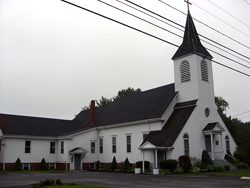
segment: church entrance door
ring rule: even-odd
[[[157,165],[159,169],[159,165],[162,160],[166,160],[166,151],[164,151],[158,150],[157,153],[157,160],[158,164]]]
[[[211,143],[211,136],[209,135],[205,135],[205,142],[206,150],[209,154],[212,150]]]
[[[81,170],[81,154],[74,154],[74,170]]]

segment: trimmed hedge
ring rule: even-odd
[[[190,157],[186,155],[183,155],[179,157],[179,165],[184,171],[185,172],[189,172],[191,170],[192,166],[191,162]]]
[[[100,164],[101,166],[99,159],[97,162],[96,160],[95,167],[98,172],[100,169]]]
[[[115,156],[114,156],[111,164],[110,165],[110,170],[113,171],[118,168],[117,162]]]
[[[19,171],[22,170],[22,164],[20,158],[18,158],[15,163],[14,165],[14,169],[15,171]]]
[[[150,166],[150,162],[148,161],[144,161],[145,170],[147,170],[148,171]],[[142,170],[142,161],[137,161],[135,165],[137,169],[138,168],[141,168]]]
[[[41,162],[40,163],[40,170],[48,170],[47,164],[44,158],[43,158]]]
[[[213,165],[213,163],[207,151],[205,150],[204,149],[202,153],[202,157],[201,164],[204,166],[209,165]]]
[[[177,162],[177,161],[173,159],[168,159],[170,160],[164,160],[160,161],[160,169],[168,169],[172,171],[176,168],[178,163]]]
[[[131,165],[127,157],[123,164],[123,170],[126,172],[130,170],[131,169]]]
[[[243,162],[238,162],[240,163],[236,163],[236,167],[239,169],[248,169],[248,164]]]

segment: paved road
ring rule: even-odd
[[[37,183],[41,180],[44,180],[50,178],[59,178],[65,183],[93,184],[100,185],[104,185],[111,188],[167,188],[230,188],[250,188],[250,180],[241,180],[240,178],[232,177],[217,177],[195,176],[165,176],[143,175],[128,174],[118,173],[108,173],[90,172],[86,172],[81,171],[81,172],[58,173],[30,174],[0,174],[0,188],[13,187],[26,188],[31,184]]]

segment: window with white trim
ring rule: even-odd
[[[180,70],[181,82],[186,82],[191,80],[190,67],[190,66],[189,62],[185,60],[186,61],[183,61],[180,65]]]
[[[95,153],[95,142],[93,141],[91,141],[91,153]]]
[[[30,140],[26,140],[25,143],[25,153],[30,153],[31,149],[31,141]]]
[[[143,140],[145,140],[146,136],[147,138],[148,133],[143,133]]]
[[[1,152],[2,140],[0,138],[0,152]]]
[[[127,135],[126,137],[127,147],[127,153],[130,153],[131,151],[131,135]]]
[[[116,136],[112,136],[112,153],[116,153]]]
[[[55,154],[55,142],[50,142],[50,152],[51,154]]]
[[[61,154],[65,153],[64,152],[64,141],[61,141]]]
[[[208,71],[207,62],[204,60],[202,60],[201,63],[201,80],[204,81],[208,82]]]
[[[225,138],[226,147],[226,151],[229,155],[231,153],[230,150],[230,140],[228,135],[226,135]]]
[[[185,133],[183,137],[184,145],[184,154],[188,156],[189,156],[189,137],[187,133]]]
[[[99,153],[103,153],[103,137],[100,137],[99,140]]]

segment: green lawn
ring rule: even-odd
[[[225,176],[230,176],[245,177],[250,177],[250,169],[244,169],[246,170],[241,169],[243,170],[235,170],[220,172],[213,172],[212,175]]]
[[[29,170],[31,171],[27,170],[23,170],[17,171],[12,170],[9,170],[5,171],[0,171],[0,173],[11,173],[24,174],[39,173],[62,173],[67,171],[57,170]]]
[[[57,186],[47,186],[44,188],[107,188],[107,187],[92,185],[61,185]]]

